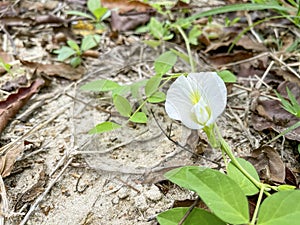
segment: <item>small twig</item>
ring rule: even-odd
[[[39,204],[52,188],[56,183],[58,180],[62,175],[67,168],[71,163],[73,160],[73,158],[70,158],[68,161],[57,176],[53,179],[45,190],[35,201],[31,206],[29,210],[23,219],[20,223],[19,225],[25,225],[27,222],[32,213],[33,213]]]
[[[273,59],[277,61],[285,67],[297,77],[300,79],[300,75],[293,69],[284,62],[279,58],[273,54],[271,53],[270,55]]]
[[[274,60],[273,62],[272,60],[268,67],[265,71],[263,75],[260,80],[256,83],[255,87],[257,90],[260,89],[261,85],[262,85],[263,81],[268,74],[270,70],[274,64]]]
[[[260,37],[256,32],[253,27],[253,25],[251,17],[248,13],[249,12],[245,11],[245,15],[247,19],[250,29],[251,32],[256,39],[257,39],[258,43],[262,43],[263,42]]]
[[[13,49],[13,55],[16,56],[17,54],[16,47],[13,39],[9,33],[6,29],[4,25],[1,25],[1,28],[7,36],[10,42]]]
[[[182,225],[190,214],[191,214],[192,211],[198,203],[199,203],[200,199],[198,196],[197,198],[194,202],[190,207],[183,217],[179,222],[178,225]]]
[[[1,202],[2,204],[0,218],[0,224],[3,225],[5,224],[5,216],[7,215],[8,209],[8,201],[5,187],[4,182],[1,175],[0,176],[0,181],[1,197]]]

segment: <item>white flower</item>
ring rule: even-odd
[[[222,79],[214,72],[202,72],[198,73],[190,73],[187,77],[183,76],[178,77],[174,83],[172,84],[167,92],[165,107],[167,113],[172,119],[179,120],[186,126],[191,129],[202,129],[214,123],[216,119],[224,110],[226,106],[227,96],[227,92],[226,87]]]

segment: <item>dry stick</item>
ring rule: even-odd
[[[68,162],[65,165],[57,176],[53,179],[45,190],[35,201],[31,206],[29,210],[19,225],[25,225],[27,222],[32,213],[34,212],[38,205],[48,193],[52,188],[58,180],[62,175],[67,168],[71,163],[73,160],[73,158],[70,158]]]
[[[257,90],[260,89],[261,85],[262,85],[263,81],[268,74],[270,70],[274,64],[274,61],[272,60],[268,67],[265,71],[263,75],[260,80],[256,83],[255,87]]]
[[[245,11],[246,19],[247,17],[248,24],[250,28],[251,33],[253,34],[256,39],[257,39],[258,43],[262,43],[263,42],[260,37],[256,32],[253,27],[253,25],[251,17],[248,13],[249,12]]]
[[[12,148],[14,149],[20,146],[20,143],[16,143],[18,142],[25,139],[27,137],[40,129],[46,125],[51,122],[58,116],[64,112],[68,108],[70,104],[67,104],[65,107],[61,108],[58,112],[48,119],[41,123],[35,126],[28,131],[23,135],[15,140],[0,148],[0,155],[4,155],[6,152],[7,151]]]
[[[9,205],[8,202],[6,191],[5,187],[4,182],[1,175],[0,176],[0,182],[1,196],[1,200],[2,204],[0,218],[0,225],[4,225],[5,223],[5,218],[7,214],[9,208],[8,205]]]
[[[285,67],[297,77],[300,79],[300,75],[293,69],[284,62],[279,58],[272,53],[270,55],[273,59],[277,61]]]
[[[4,25],[1,25],[1,27],[4,32],[7,36],[12,46],[13,50],[13,55],[16,56],[17,54],[16,47],[14,42],[13,39],[9,33],[6,29]]]
[[[198,203],[200,199],[198,196],[197,198],[194,202],[190,207],[183,217],[179,222],[178,225],[182,225],[190,214],[195,207]]]

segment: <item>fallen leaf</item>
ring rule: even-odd
[[[23,60],[20,60],[22,64],[30,68],[35,69],[38,74],[43,73],[47,75],[48,76],[56,76],[71,80],[76,80],[80,79],[83,75],[85,71],[84,67],[80,66],[76,68],[64,63],[50,64],[43,64],[35,62],[31,62]]]
[[[24,148],[24,144],[22,144],[17,147],[9,149],[5,154],[0,157],[0,173],[3,178],[9,176],[14,167],[14,165],[17,159],[21,154],[22,153]]]
[[[37,79],[32,83],[30,87],[22,88],[19,89],[17,93],[12,94],[5,100],[1,102],[0,103],[0,134],[6,126],[10,119],[16,115],[20,108],[24,106],[31,96],[39,90],[45,83],[46,82],[42,79]]]
[[[102,6],[103,6],[110,9],[117,9],[117,12],[116,10],[112,10],[111,17],[111,26],[113,31],[125,31],[132,30],[139,26],[148,22],[150,18],[150,13],[154,13],[154,9],[148,4],[140,1],[120,0],[105,0],[101,1]]]
[[[259,148],[252,151],[251,155],[249,156],[243,157],[252,164],[258,172],[261,179],[280,183],[284,183],[285,179],[285,166],[280,156],[276,150],[269,146],[263,146]]]
[[[28,83],[28,81],[26,75],[22,75],[22,76],[17,77],[4,83],[0,88],[3,91],[9,92],[13,92],[22,87],[27,87]]]
[[[262,131],[267,129],[271,129],[277,132],[281,132],[298,122],[300,119],[283,109],[280,102],[276,100],[262,100],[258,99],[257,101],[256,110],[255,108],[256,113],[253,113],[251,118],[254,129],[258,131]],[[276,89],[283,97],[287,97],[286,87],[290,87],[289,88],[300,104],[300,88],[297,84],[290,82],[284,82]],[[285,137],[291,140],[295,140],[300,141],[300,127],[296,128],[298,129],[293,130],[285,135]]]
[[[210,62],[214,65],[217,66],[221,66],[225,64],[231,63],[243,60],[250,58],[254,56],[254,53],[247,51],[240,50],[232,53],[225,53],[215,54],[207,57]]]

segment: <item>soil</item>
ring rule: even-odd
[[[221,152],[210,148],[205,140],[205,135],[200,132],[199,148],[192,148],[193,152],[202,153],[197,157],[170,141],[164,132],[183,146],[191,147],[187,141],[191,132],[178,122],[170,120],[164,110],[163,104],[148,106],[148,110],[154,112],[154,116],[150,114],[148,125],[127,124],[119,130],[97,135],[91,135],[87,132],[97,124],[108,119],[122,124],[126,120],[117,114],[108,95],[83,91],[79,88],[88,81],[100,79],[111,79],[123,85],[153,76],[153,62],[161,50],[153,50],[134,38],[124,45],[116,45],[98,58],[86,61],[88,69],[83,78],[75,82],[57,78],[51,78],[51,84],[32,97],[16,118],[28,111],[33,104],[42,103],[27,120],[14,119],[0,136],[2,144],[21,138],[16,144],[27,142],[25,151],[17,161],[10,176],[4,179],[8,203],[6,224],[57,224],[82,225],[93,224],[152,225],[157,224],[155,216],[159,213],[171,208],[176,200],[196,199],[195,194],[165,181],[163,174],[170,169],[186,165],[196,165],[217,168],[222,158]],[[251,149],[259,147],[261,142],[266,139],[267,134],[255,132],[249,122],[251,111],[238,109],[249,109],[251,105],[250,92],[234,86],[228,98],[228,106],[217,122],[224,136],[238,155],[242,156],[250,153]],[[293,168],[299,167],[296,154],[288,142],[274,144],[286,164]],[[180,62],[176,66],[175,71],[188,71],[189,67],[184,62]],[[210,66],[199,60],[197,66],[199,71]],[[107,111],[114,112],[110,115]],[[241,125],[240,120],[245,121]]]

